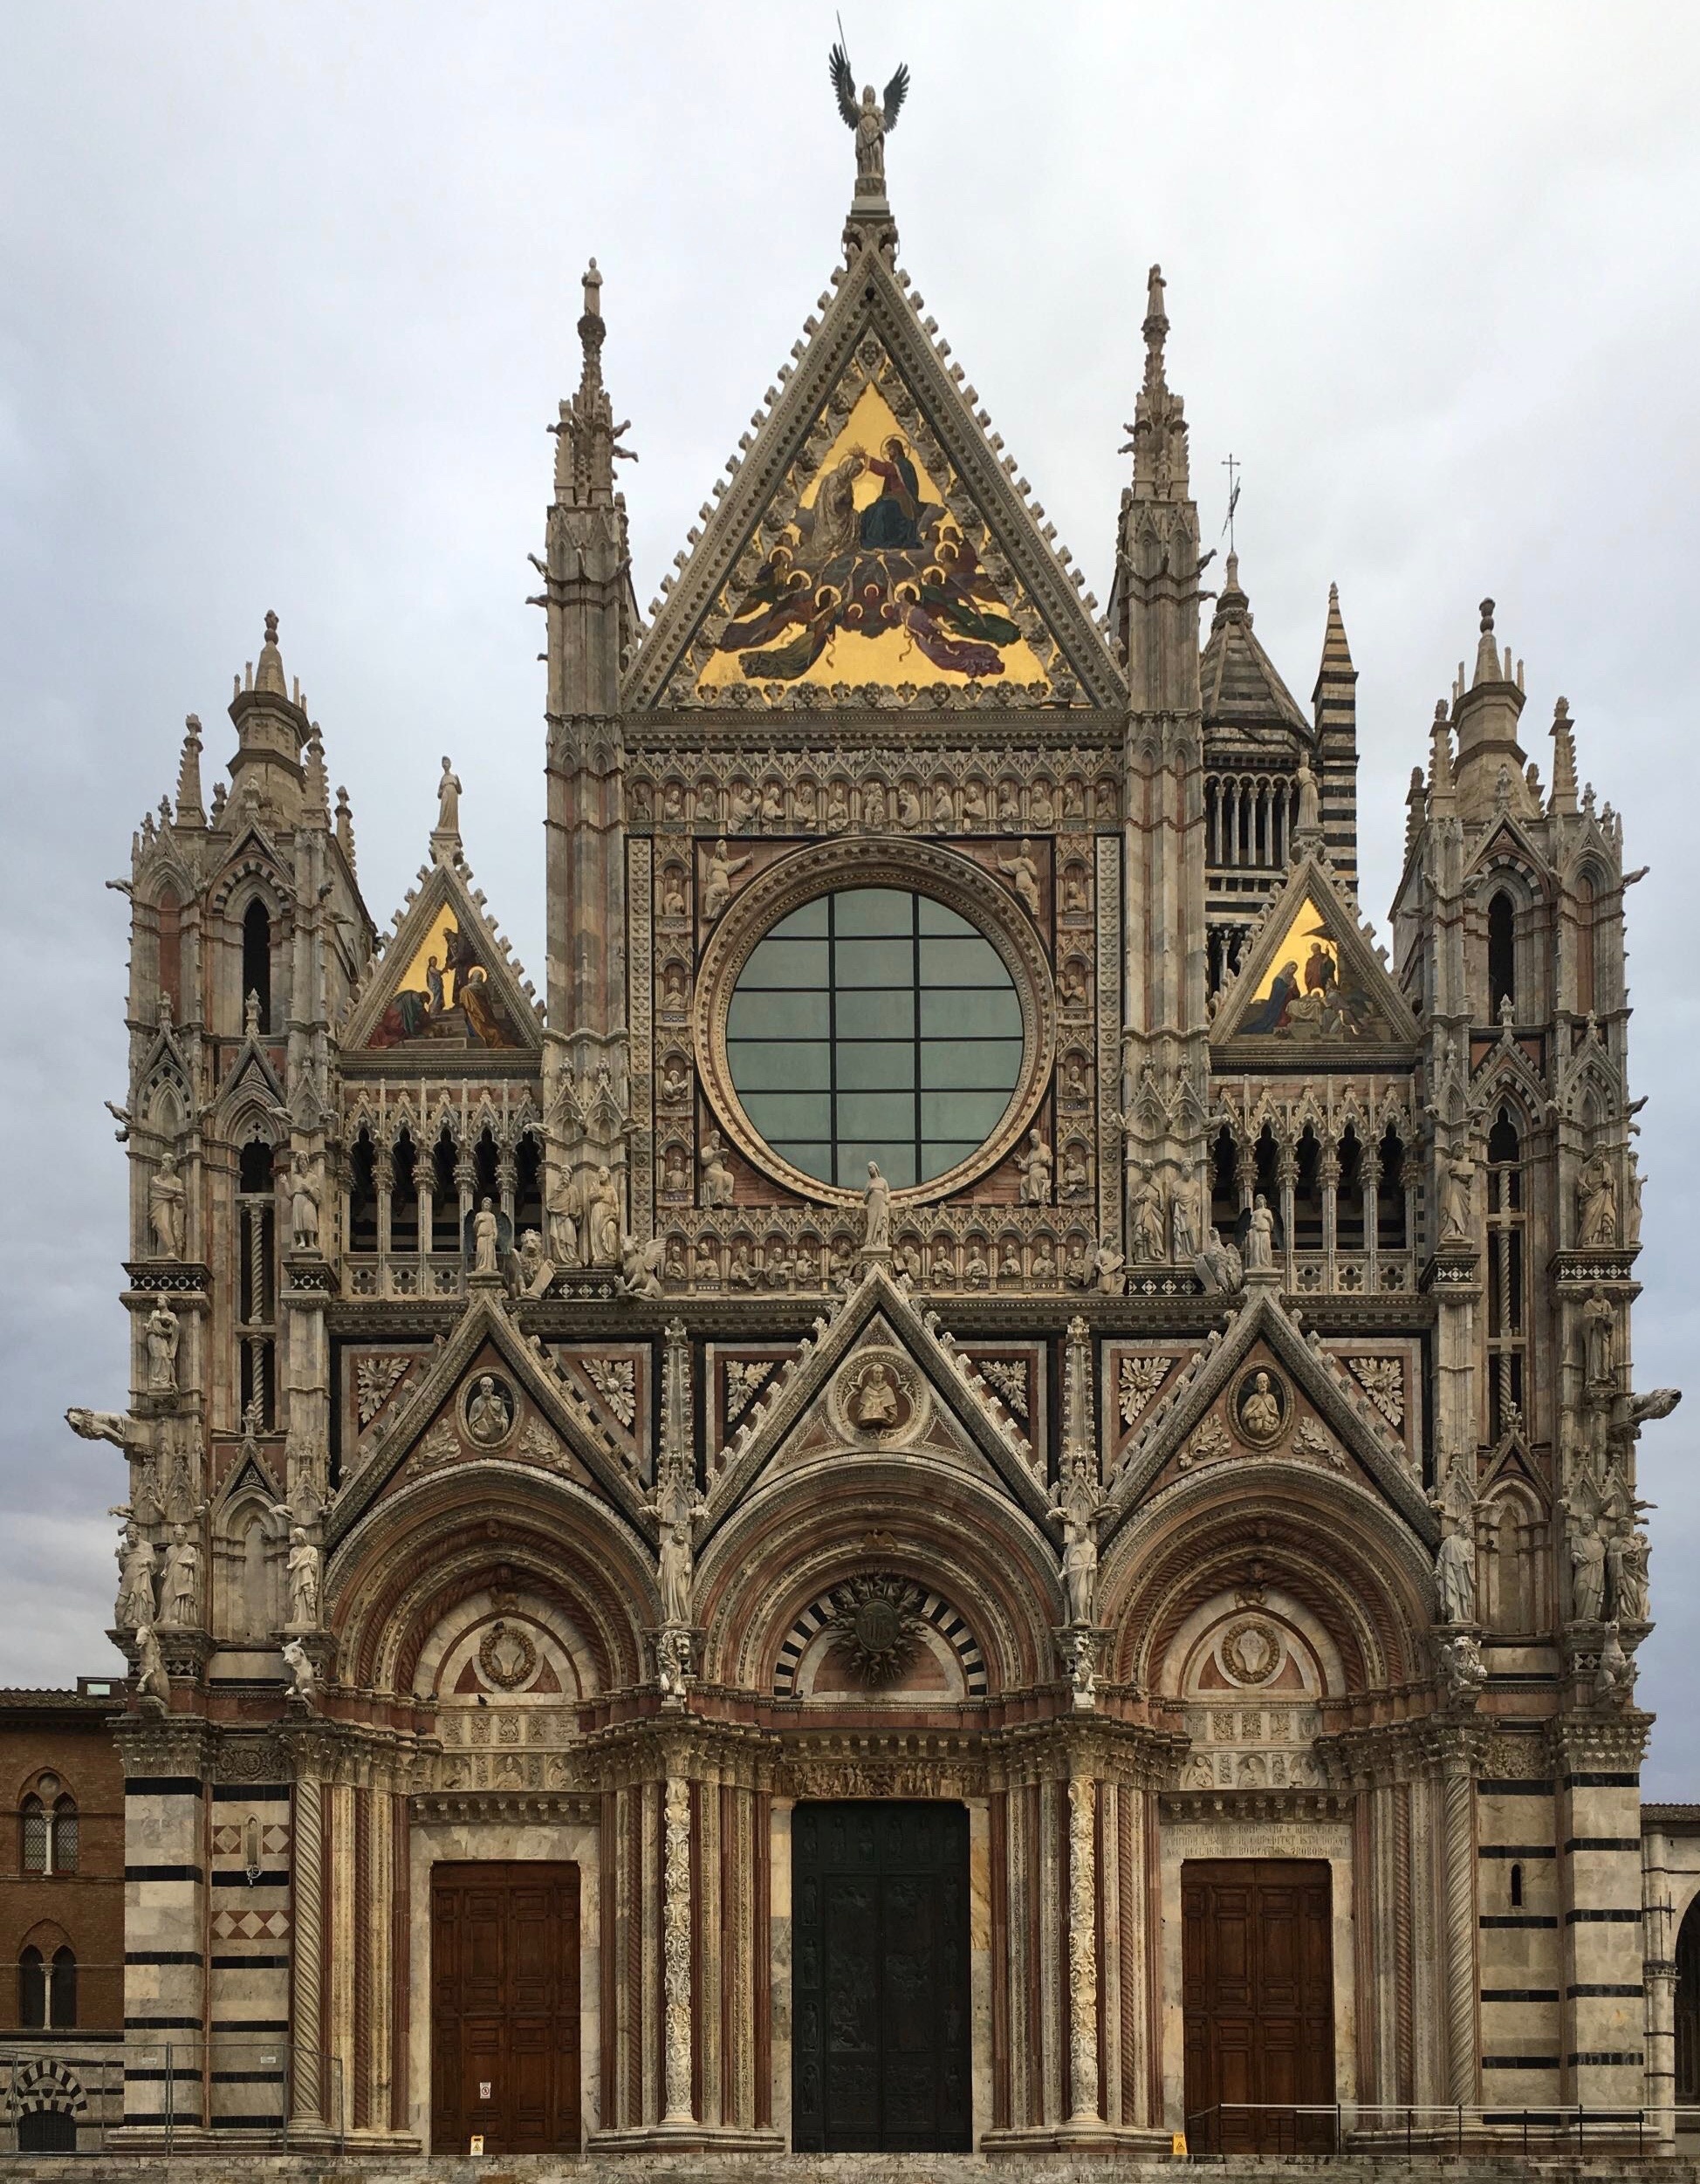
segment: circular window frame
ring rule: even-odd
[[[811,1202],[845,1207],[860,1203],[861,1191],[812,1177],[777,1154],[749,1121],[731,1077],[725,1029],[738,978],[756,947],[781,919],[821,896],[847,887],[887,887],[928,896],[966,918],[995,948],[1014,985],[1021,1012],[1023,1055],[1015,1086],[999,1125],[970,1158],[921,1184],[893,1189],[894,1202],[915,1206],[948,1197],[984,1175],[1011,1153],[1029,1128],[1053,1071],[1058,1039],[1057,996],[1040,933],[1014,894],[971,860],[922,842],[893,845],[889,838],[852,833],[785,856],[741,887],[722,914],[703,949],[693,1003],[692,1035],[698,1078],[717,1122],[743,1156],[771,1180]]]

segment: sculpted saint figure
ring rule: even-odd
[[[863,1195],[863,1222],[862,1248],[865,1251],[882,1253],[889,1249],[890,1220],[890,1186],[875,1161],[868,1162],[868,1182]]]
[[[511,1411],[505,1392],[498,1386],[492,1374],[480,1375],[467,1405],[467,1427],[471,1439],[485,1448],[497,1445],[506,1434],[511,1423]]]
[[[1474,1163],[1466,1151],[1460,1150],[1448,1159],[1443,1193],[1440,1233],[1442,1242],[1468,1243],[1470,1239],[1471,1192]]]
[[[291,1175],[291,1234],[293,1249],[298,1251],[313,1251],[319,1249],[319,1197],[305,1154],[297,1152],[292,1161]]]
[[[856,1423],[864,1427],[877,1427],[895,1424],[898,1412],[898,1392],[884,1363],[876,1359],[867,1367],[857,1389],[852,1412]]]
[[[732,879],[752,861],[748,854],[737,859],[730,857],[726,839],[723,836],[718,839],[711,854],[703,891],[703,910],[705,920],[713,922],[723,914],[730,899]]]
[[[185,1525],[179,1523],[173,1526],[171,1540],[166,1551],[160,1621],[170,1626],[194,1627],[196,1624],[199,1554],[197,1548],[189,1539]]]
[[[1596,1528],[1591,1520],[1578,1516],[1573,1521],[1569,1544],[1572,1579],[1573,1615],[1579,1621],[1600,1621],[1603,1614],[1606,1572],[1606,1549]]]
[[[699,1155],[699,1195],[701,1206],[708,1209],[730,1206],[734,1202],[735,1178],[724,1157],[723,1141],[718,1130],[711,1129],[703,1137]]]
[[[1125,1255],[1100,1243],[1093,1253],[1093,1265],[1095,1284],[1100,1294],[1121,1295],[1126,1291]]]
[[[1259,1370],[1254,1376],[1251,1392],[1245,1396],[1240,1407],[1240,1420],[1247,1433],[1254,1440],[1269,1441],[1279,1433],[1282,1420],[1280,1400],[1274,1392],[1269,1373]]]
[[[147,1366],[147,1384],[149,1390],[159,1393],[176,1390],[176,1362],[182,1331],[164,1294],[155,1297],[154,1310],[144,1323]]]
[[[180,1261],[183,1255],[186,1230],[186,1189],[171,1151],[167,1150],[150,1180],[148,1189],[149,1220],[160,1256]]]
[[[319,1588],[319,1551],[309,1542],[305,1530],[298,1525],[291,1529],[287,1568],[292,1623],[305,1626],[316,1626],[318,1620]]]
[[[1447,1624],[1470,1624],[1476,1620],[1477,1582],[1475,1554],[1470,1538],[1462,1528],[1448,1530],[1439,1544],[1435,1570],[1439,1619]]]
[[[1038,1127],[1034,1126],[1029,1132],[1026,1146],[1018,1156],[1017,1164],[1020,1175],[1018,1203],[1044,1206],[1050,1202],[1053,1155],[1045,1142]]]
[[[614,1183],[610,1168],[605,1164],[598,1167],[587,1212],[587,1223],[591,1264],[609,1266],[619,1264],[621,1213],[619,1187]]]
[[[1610,1162],[1603,1153],[1596,1153],[1587,1161],[1580,1174],[1577,1185],[1580,1222],[1580,1245],[1584,1249],[1614,1246],[1618,1240],[1618,1216],[1615,1185]]]
[[[445,834],[458,834],[458,804],[463,785],[454,771],[449,756],[443,755],[442,761],[442,771],[438,785],[439,808],[436,832]]]
[[[1313,834],[1320,830],[1320,800],[1316,778],[1306,757],[1301,757],[1296,777],[1298,794],[1298,816],[1295,832],[1298,835]]]
[[[1020,841],[1018,853],[1014,857],[998,859],[998,869],[1009,875],[1013,887],[1031,915],[1037,921],[1040,915],[1040,898],[1039,884],[1039,867],[1033,857],[1032,841],[1024,836]]]
[[[1178,1265],[1189,1261],[1198,1249],[1198,1186],[1195,1177],[1182,1173],[1173,1185],[1170,1196],[1170,1220],[1174,1260]]]
[[[660,1523],[658,1580],[664,1624],[686,1626],[690,1624],[693,1572],[693,1521],[707,1513],[707,1505],[697,1494],[687,1464],[670,1462],[655,1489],[651,1505]]]
[[[114,1617],[120,1628],[137,1629],[154,1622],[155,1551],[133,1521],[127,1523],[117,1553],[120,1573],[120,1587]]]
[[[1075,1461],[1052,1490],[1051,1522],[1060,1523],[1063,1536],[1062,1578],[1067,1620],[1073,1626],[1090,1626],[1093,1620],[1098,1564],[1096,1527],[1107,1508],[1087,1464]]]
[[[491,1199],[484,1197],[473,1218],[474,1272],[480,1275],[496,1274],[498,1270],[497,1264],[499,1223]]]
[[[1267,1271],[1272,1270],[1274,1263],[1274,1217],[1265,1196],[1259,1194],[1255,1196],[1247,1231],[1244,1260],[1245,1271]]]
[[[1583,1332],[1587,1380],[1592,1385],[1610,1385],[1615,1378],[1615,1309],[1597,1285],[1582,1308]]]
[[[1141,1169],[1132,1194],[1131,1212],[1133,1256],[1136,1262],[1159,1262],[1164,1258],[1164,1227],[1162,1194],[1149,1169]]]

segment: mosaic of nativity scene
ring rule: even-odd
[[[899,263],[883,158],[908,78],[859,95],[840,54],[834,76],[858,158],[842,261],[648,611],[634,592],[599,271],[585,277],[579,387],[561,406],[537,604],[545,633],[546,992],[534,994],[472,880],[455,767],[443,760],[426,866],[387,929],[365,907],[351,810],[271,618],[230,704],[236,749],[208,800],[192,716],[175,791],[134,839],[128,1088],[133,1383],[127,1408],[69,1417],[116,1451],[131,1865],[126,2038],[247,2018],[288,2027],[289,2071],[256,2085],[208,2045],[174,2093],[140,2064],[126,2085],[126,2144],[186,2146],[275,2130],[377,2150],[1149,2148],[1220,2102],[1248,2020],[1215,1968],[1233,1892],[1303,1928],[1308,1985],[1258,2020],[1258,2040],[1306,2059],[1284,2101],[1637,2105],[1661,2098],[1638,1927],[1604,1908],[1639,1901],[1636,1652],[1651,1625],[1636,1440],[1676,1396],[1635,1387],[1629,1337],[1642,1191],[1626,1071],[1622,822],[1579,780],[1577,726],[1556,700],[1546,784],[1525,748],[1525,680],[1484,604],[1475,654],[1429,730],[1386,948],[1358,901],[1355,666],[1331,593],[1311,706],[1299,705],[1255,633],[1237,558],[1203,551],[1162,275],[1150,270],[1107,606],[1095,603]],[[475,2006],[456,1965],[529,1936],[551,1971]],[[550,2061],[530,2078],[475,2061],[487,2020]],[[272,1845],[235,1901],[222,1893],[250,1820]],[[827,1935],[821,1906],[843,1887],[873,1921]]]

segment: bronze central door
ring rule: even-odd
[[[1195,2152],[1317,2151],[1333,2145],[1334,2088],[1331,1875],[1326,1860],[1188,1860],[1182,1866],[1185,2107]],[[1306,2107],[1329,2112],[1306,2116]]]
[[[792,1818],[793,2145],[797,2151],[967,2151],[971,2144],[967,1811],[956,1804],[867,1803],[798,1804]]]
[[[466,2154],[471,2137],[482,2133],[486,2154],[577,2152],[579,2141],[579,1872],[570,1863],[437,1863],[432,1873],[431,2003],[432,2151]]]

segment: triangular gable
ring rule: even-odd
[[[482,1297],[475,1298],[430,1367],[397,1413],[363,1443],[355,1468],[339,1493],[326,1528],[326,1544],[332,1548],[353,1528],[437,1421],[483,1348],[494,1352],[524,1396],[618,1511],[637,1523],[642,1521],[642,1495],[621,1450],[512,1321],[500,1300]]]
[[[382,1051],[398,1065],[416,1059],[435,1077],[445,1066],[465,1065],[492,1052],[539,1052],[543,1038],[536,1004],[506,942],[484,912],[461,859],[444,858],[422,869],[390,940],[357,996],[339,1037],[345,1057],[362,1049]]]
[[[1340,1365],[1299,1332],[1272,1288],[1261,1287],[1248,1295],[1224,1332],[1213,1336],[1185,1373],[1170,1383],[1162,1399],[1141,1418],[1107,1489],[1113,1531],[1129,1518],[1169,1462],[1204,1422],[1212,1407],[1262,1351],[1267,1353],[1367,1479],[1422,1539],[1432,1545],[1439,1537],[1436,1519],[1417,1482],[1364,1393]]]
[[[1016,697],[1113,707],[1126,701],[1121,673],[1025,490],[949,367],[899,275],[871,252],[842,275],[785,387],[770,407],[640,647],[627,681],[628,707],[828,701],[832,692],[1009,686]]]
[[[1546,855],[1533,841],[1518,815],[1508,811],[1497,813],[1482,840],[1478,843],[1467,867],[1469,876],[1479,873],[1496,865],[1510,864],[1514,869],[1545,884],[1550,877],[1551,868]]]
[[[1325,862],[1309,855],[1299,860],[1261,919],[1239,969],[1223,996],[1210,1031],[1213,1046],[1241,1042],[1269,1055],[1302,1049],[1309,1059],[1336,1051],[1361,1061],[1365,1050],[1414,1046],[1419,1033],[1410,1010],[1377,956],[1374,944]]]
[[[278,1120],[289,1121],[284,1085],[257,1034],[247,1033],[236,1051],[216,1098],[221,1119],[226,1121],[244,1106],[256,1105]]]
[[[792,1361],[778,1373],[747,1412],[734,1438],[716,1461],[708,1497],[709,1533],[733,1510],[826,1398],[841,1368],[860,1346],[898,1352],[925,1380],[927,1401],[939,1410],[1016,1502],[1039,1523],[1046,1520],[1047,1496],[1033,1452],[997,1395],[972,1368],[931,1311],[923,1309],[883,1268],[872,1267]],[[840,1430],[840,1447],[860,1437]]]

